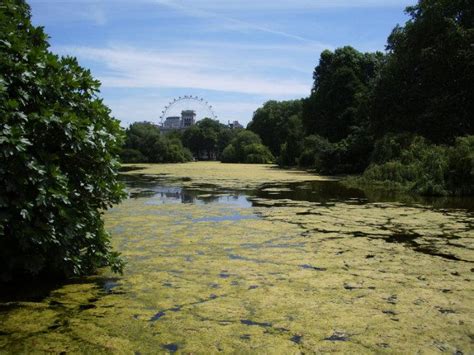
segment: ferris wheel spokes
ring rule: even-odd
[[[210,118],[217,121],[217,116],[212,105],[202,97],[189,95],[186,95],[175,98],[166,105],[161,113],[160,120],[162,124],[164,120],[168,117],[168,115],[172,109],[176,107],[182,103],[191,101],[196,103],[208,113]]]

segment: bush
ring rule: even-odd
[[[145,163],[148,161],[146,157],[139,151],[135,149],[123,149],[120,153],[120,157],[123,162],[128,163]]]
[[[300,166],[313,168],[320,173],[327,174],[335,174],[360,172],[364,170],[368,164],[371,148],[371,139],[361,134],[353,134],[348,137],[336,143],[332,143],[326,138],[316,135],[312,135],[305,138],[303,145],[303,150],[298,160]]]
[[[225,163],[236,163],[237,161],[237,156],[235,148],[232,144],[230,144],[222,151],[221,161]]]
[[[259,136],[252,132],[247,130],[241,130],[224,150],[220,161],[230,163],[243,163],[264,164],[268,164],[274,162],[274,158],[269,149],[261,143]]]
[[[4,0],[0,7],[0,137],[0,279],[6,281],[18,275],[35,275],[42,273],[66,276],[87,274],[102,266],[111,266],[114,271],[121,271],[123,264],[117,253],[111,251],[109,236],[105,231],[100,213],[124,197],[122,186],[117,179],[118,164],[116,158],[121,142],[121,130],[118,122],[110,117],[110,111],[97,96],[99,82],[93,79],[90,72],[80,67],[75,59],[70,57],[60,58],[48,51],[47,37],[41,28],[32,26],[30,19],[30,9],[23,0]]]
[[[465,195],[474,193],[474,136],[459,137],[453,147],[432,144],[420,136],[410,136],[403,134],[398,136],[391,135],[383,138],[375,144],[374,160],[379,162],[371,165],[363,174],[361,182],[382,184],[387,186],[399,188],[425,195]]]
[[[244,161],[245,163],[256,164],[271,164],[274,160],[273,156],[268,148],[262,144],[255,143],[244,147],[243,151],[245,156]]]
[[[448,173],[446,177],[446,182],[448,190],[457,195],[470,195],[474,194],[474,135],[463,137],[457,137],[454,147],[450,148],[448,152]]]

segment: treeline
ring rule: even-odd
[[[120,155],[123,162],[128,163],[180,163],[195,160],[221,160],[225,162],[246,163],[274,163],[274,158],[267,147],[263,145],[259,136],[253,132],[241,129],[232,129],[228,126],[210,118],[206,118],[189,127],[183,131],[175,130],[161,133],[158,126],[149,122],[137,122],[130,125],[125,131],[126,139]]]
[[[322,174],[363,174],[358,182],[387,184],[425,194],[474,194],[474,139],[473,135],[474,75],[474,8],[469,0],[420,0],[418,5],[406,8],[410,18],[404,26],[396,26],[388,38],[386,53],[362,53],[350,46],[323,52],[313,74],[314,82],[310,97],[300,100],[279,102],[270,101],[256,111],[248,128],[259,135],[281,166],[300,166],[314,169]]]

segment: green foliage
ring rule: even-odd
[[[190,149],[195,157],[199,159],[208,159],[206,160],[218,159],[221,155],[225,147],[227,146],[238,131],[239,130],[233,130],[215,120],[208,118],[204,118],[196,123],[196,124],[186,129],[183,134],[182,139],[184,146]]]
[[[249,124],[247,128],[260,136],[262,141],[270,150],[272,154],[276,156],[280,155],[281,146],[288,140],[288,134],[297,135],[303,135],[301,122],[295,122],[299,120],[302,110],[302,100],[293,100],[291,101],[268,101],[260,108],[255,112],[252,120]],[[302,132],[295,132],[299,130]]]
[[[147,122],[137,122],[130,125],[126,132],[126,138],[124,148],[120,154],[123,161],[127,163],[147,162],[152,163],[175,163],[186,162],[192,160],[192,154],[188,149],[184,148],[179,137],[175,135],[165,135],[161,134],[159,128],[154,124]]]
[[[460,137],[456,140],[456,144],[452,147],[430,144],[423,137],[406,135],[396,136],[392,135],[382,139],[376,143],[374,154],[378,152],[378,162],[371,165],[363,174],[362,182],[369,183],[376,182],[388,186],[396,187],[426,195],[457,195],[474,193],[474,136]]]
[[[221,161],[225,163],[237,163],[238,161],[238,159],[235,147],[234,148],[233,144],[229,144],[223,151],[222,155],[221,156]]]
[[[474,128],[472,114],[474,110],[474,46],[474,7],[471,0],[420,0],[416,6],[406,8],[411,18],[403,27],[396,26],[389,38],[387,48],[389,52],[388,60],[375,87],[371,117],[371,126],[380,138],[388,132],[409,132],[423,136],[434,142],[453,144],[455,137],[474,133]]]
[[[316,135],[310,135],[304,139],[303,150],[298,160],[299,165],[305,167],[309,167],[323,174],[336,174],[359,173],[363,171],[367,166],[367,158],[370,154],[372,147],[371,142],[371,138],[365,135],[363,131],[357,132],[357,131],[346,138],[336,143],[332,143],[326,138]]]
[[[287,122],[287,126],[286,135],[283,141],[285,143],[281,144],[280,153],[278,160],[279,165],[284,166],[293,166],[298,164],[298,158],[301,154],[303,149],[304,131],[301,116],[301,114],[297,115],[294,115],[288,118]]]
[[[75,58],[67,57],[60,58],[48,51],[47,37],[41,28],[32,26],[29,7],[23,0],[3,0],[0,5],[0,158],[0,265],[0,280],[7,280],[18,275],[35,275],[42,273],[66,276],[87,274],[102,266],[110,266],[115,271],[121,271],[123,263],[118,254],[112,251],[108,235],[105,231],[100,213],[124,197],[122,186],[117,179],[118,164],[116,157],[121,144],[122,133],[118,122],[110,117],[110,111],[97,96],[99,82],[93,79],[90,72],[80,67]]]
[[[348,46],[336,49],[334,53],[326,49],[321,55],[319,63],[313,74],[314,83],[311,95],[304,103],[303,123],[308,134],[317,134],[328,139],[332,142],[337,142],[345,138],[353,132],[353,128],[362,126],[367,120],[365,106],[371,85],[385,59],[383,53],[362,53]]]
[[[268,164],[274,162],[274,158],[269,149],[263,145],[259,136],[252,132],[247,130],[241,130],[224,150],[221,157],[222,162],[235,163],[247,163]]]
[[[278,158],[278,163],[283,166],[299,165],[326,174],[360,173],[367,169],[362,180],[381,182],[424,194],[472,194],[472,136],[460,138],[474,133],[472,115],[474,107],[474,11],[471,0],[419,0],[418,5],[406,8],[410,18],[403,27],[397,25],[388,39],[387,53],[362,53],[348,46],[331,51],[323,51],[313,74],[314,84],[310,97],[299,101],[283,102],[270,101],[257,111],[248,127],[261,136],[263,141]],[[451,144],[451,147],[429,144]],[[235,146],[228,151],[237,154]]]
[[[474,135],[456,138],[454,147],[450,148],[448,152],[448,170],[445,179],[446,177],[447,190],[457,195],[465,195],[474,194]]]
[[[133,149],[124,149],[120,152],[120,156],[123,162],[130,163],[140,163],[147,162],[148,160],[146,156],[142,154],[139,150]]]

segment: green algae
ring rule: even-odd
[[[128,263],[124,276],[117,278],[107,273],[73,282],[54,289],[40,301],[13,301],[0,303],[0,353],[157,353],[161,352],[200,353],[231,352],[286,353],[341,352],[345,353],[412,352],[428,353],[442,351],[469,353],[473,351],[474,315],[474,297],[472,288],[473,252],[472,213],[462,210],[437,210],[422,206],[408,206],[398,203],[362,203],[349,200],[327,202],[249,197],[255,207],[226,203],[222,199],[208,204],[172,203],[160,195],[151,194],[129,200],[105,213],[106,228],[112,233],[115,248],[121,252]],[[171,176],[170,186],[200,186],[214,184],[222,189],[253,187],[280,179],[289,182],[301,182],[314,178],[301,172],[287,172],[262,166],[253,174],[246,166],[209,163],[193,163],[162,168]],[[208,194],[225,197],[225,193],[208,188]],[[161,171],[160,165],[147,167],[149,172]],[[266,193],[278,192],[276,188],[266,186]],[[231,174],[239,169],[238,182]],[[191,174],[189,166],[200,171]],[[142,174],[141,169],[128,174]]]

